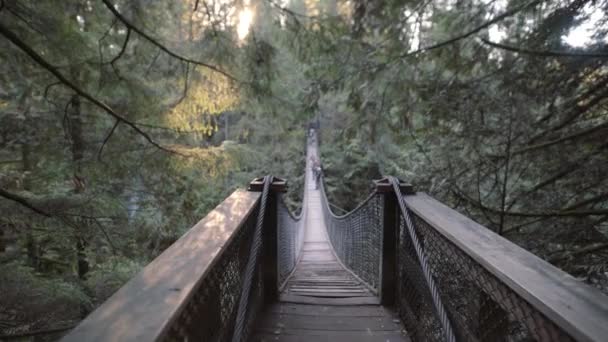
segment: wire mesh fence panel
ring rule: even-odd
[[[404,219],[400,216],[399,233],[399,243],[397,269],[396,306],[398,312],[411,338],[418,341],[444,341],[444,334],[439,320],[434,309],[431,295],[415,252],[413,243],[407,236]]]
[[[213,266],[209,270],[190,299],[186,303],[180,314],[171,325],[163,340],[170,341],[230,341],[234,327],[238,307],[244,279],[244,274],[249,256],[259,208],[252,212]],[[255,318],[253,313],[257,312],[263,303],[263,284],[260,267],[257,267],[252,283],[252,289],[249,300],[250,314],[245,325],[245,332],[248,332]]]
[[[446,238],[419,216],[412,215],[416,233],[422,245],[425,257],[432,271],[432,276],[438,286],[440,296],[459,341],[574,341],[569,335],[508,286]],[[411,242],[406,236],[404,218],[400,218],[400,236],[398,264],[397,309],[412,339],[418,341],[445,341],[444,332],[432,304],[432,299],[420,268],[419,263]]]
[[[279,196],[277,208],[278,236],[278,270],[279,286],[283,284],[296,265],[299,254],[302,246],[304,234],[304,220],[301,216],[305,209],[303,208],[299,216],[292,214],[285,203],[282,196]]]
[[[371,288],[377,294],[380,287],[380,270],[382,250],[382,232],[384,196],[375,193],[371,194],[365,201],[352,211],[342,216],[335,215],[331,210],[323,186],[321,186],[322,207],[329,239],[336,254],[340,261]]]

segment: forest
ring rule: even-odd
[[[0,339],[53,340],[54,333],[69,330],[237,188],[245,188],[253,178],[271,174],[289,180],[288,205],[299,208],[304,178],[306,129],[313,119],[320,123],[321,158],[329,198],[344,211],[352,209],[372,191],[372,179],[395,175],[586,283],[608,293],[608,0],[61,0],[0,0]]]

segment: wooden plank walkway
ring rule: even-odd
[[[342,341],[365,342],[376,341],[380,342],[409,341],[404,332],[400,321],[391,311],[379,305],[351,305],[347,306],[299,304],[289,303],[277,303],[266,308],[256,325],[252,341],[257,342],[283,341],[287,342],[304,341]]]
[[[266,308],[255,326],[252,338],[253,342],[276,341],[296,342],[303,341],[320,341],[387,342],[409,341],[400,321],[391,310],[379,305],[379,299],[348,270],[337,259],[328,240],[323,214],[320,191],[315,188],[309,160],[307,160],[307,169],[306,195],[307,207],[304,240],[300,258],[295,270],[288,280],[280,296],[280,302]],[[308,157],[317,153],[315,147],[309,146]]]

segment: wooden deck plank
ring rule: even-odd
[[[281,299],[299,302],[307,302],[317,304],[322,304],[324,299],[333,302],[351,299],[348,303],[355,301],[366,304],[377,301],[373,294],[348,271],[344,269],[342,265],[337,259],[328,240],[323,216],[319,191],[307,186],[306,200],[307,216],[302,253],[299,261],[294,272],[288,280]],[[303,297],[312,297],[307,300]]]
[[[257,333],[251,340],[255,342],[309,342],[313,340],[316,342],[337,342],[341,341],[358,342],[390,342],[409,341],[406,336],[398,332],[374,332],[363,335],[354,333],[335,335],[327,335],[325,331],[311,331],[306,334],[303,334],[298,331],[287,331],[276,334],[274,333]]]
[[[338,282],[329,280],[322,283],[317,282],[305,281],[298,281],[300,280],[291,282],[291,288],[300,288],[304,287],[313,288],[339,288],[352,289],[357,288],[361,289],[360,284],[348,282],[336,281]],[[370,291],[365,291],[368,292]]]
[[[251,341],[255,342],[268,341],[328,341],[395,342],[409,342],[407,334],[403,329],[401,323],[392,311],[377,305],[352,305],[344,306],[277,303],[269,306],[265,309],[254,329]]]
[[[379,300],[376,296],[362,297],[340,298],[323,298],[308,296],[303,296],[292,294],[291,295],[281,294],[280,299],[281,302],[290,303],[312,304],[317,305],[379,305]]]
[[[256,330],[256,334],[265,334],[284,335],[295,335],[311,337],[321,335],[336,337],[338,336],[343,337],[365,336],[366,335],[370,336],[387,334],[402,335],[406,333],[402,330],[397,329],[377,330],[366,329],[348,330],[324,329],[292,328],[279,327],[272,328],[259,328]]]
[[[294,287],[291,291],[307,292],[328,293],[326,294],[335,293],[368,293],[368,292],[362,289],[358,288],[353,288],[349,289],[343,288],[329,288],[325,287],[321,288],[317,287],[307,287],[309,288]]]
[[[330,316],[341,316],[364,317],[379,317],[393,314],[389,310],[381,306],[373,305],[363,305],[339,306],[317,305],[296,304],[288,303],[277,303],[267,307],[267,312],[297,315]]]
[[[308,341],[321,342],[325,341],[374,342],[402,342],[409,341],[400,321],[392,311],[379,305],[379,299],[349,271],[345,269],[337,259],[327,238],[319,191],[310,186],[310,178],[306,187],[306,221],[303,246],[299,260],[280,296],[279,303],[268,306],[259,318],[254,327],[253,335],[250,341],[260,342],[265,341],[282,341],[293,342]],[[309,167],[306,176],[311,177]]]
[[[309,292],[294,292],[293,291],[294,295],[302,296],[306,296],[318,298],[357,298],[361,297],[365,298],[369,297],[369,296],[365,294],[361,294],[343,293],[344,292],[336,293],[327,293],[323,292],[319,293]]]
[[[287,314],[268,313],[260,323],[256,329],[259,331],[273,331],[277,329],[327,330],[332,331],[400,331],[401,327],[398,323],[394,322],[392,317],[382,316],[384,317],[363,317],[325,316],[294,316]]]
[[[300,290],[305,290],[318,291],[325,290],[337,292],[358,292],[369,293],[367,290],[361,289],[359,285],[355,284],[347,285],[341,284],[335,285],[321,284],[323,285],[314,284],[310,285],[310,284],[303,285],[299,284],[296,284],[291,287],[292,291]]]
[[[313,249],[309,248],[302,251],[302,256],[284,291],[284,295],[295,295],[297,300],[301,302],[303,297],[316,297],[308,302],[320,303],[319,298],[325,298],[333,300],[339,298],[360,298],[373,297],[372,293],[362,284],[347,271],[343,267],[338,261],[331,250],[327,241],[323,242],[315,242],[317,247]],[[319,232],[308,236],[314,236],[315,239],[319,240]],[[321,244],[326,246],[324,250],[319,251]],[[312,227],[307,227],[307,229],[313,229],[318,230],[318,226]],[[311,243],[305,240],[305,246]],[[365,303],[370,302],[367,298]]]

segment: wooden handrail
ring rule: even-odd
[[[445,205],[423,193],[404,197],[409,209],[447,239],[454,244],[548,318],[578,341],[605,341],[608,337],[608,298],[598,290],[579,281],[573,277],[536,256]]]
[[[236,190],[204,218],[164,252],[154,260],[61,340],[66,342],[95,341],[155,341],[161,339],[184,307],[191,298],[193,293],[225,250],[248,217],[255,209],[261,193]]]

